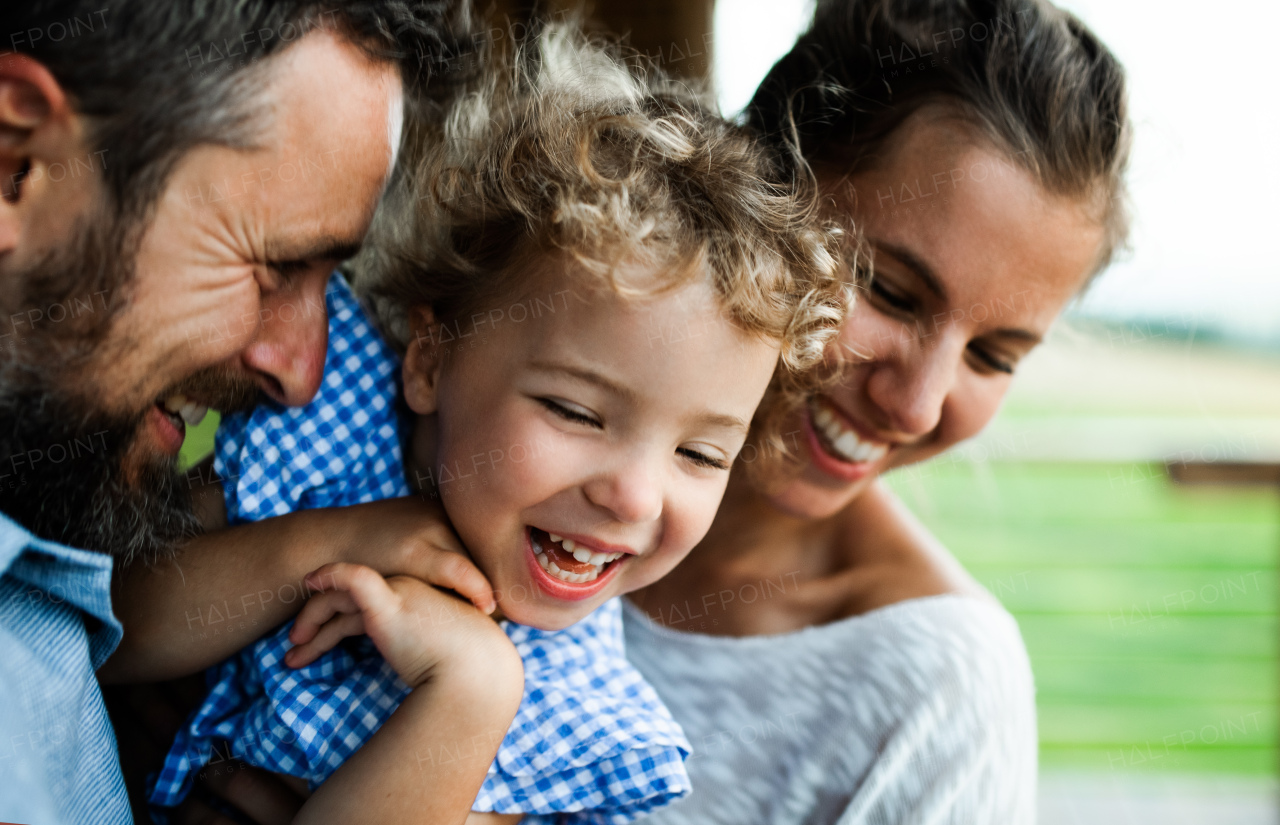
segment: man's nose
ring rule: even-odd
[[[323,374],[327,349],[328,321],[324,297],[328,276],[327,272],[323,277],[317,275],[300,278],[296,289],[283,290],[266,295],[260,303],[258,332],[254,340],[241,355],[244,365],[259,375],[264,392],[277,402],[286,406],[303,406],[312,400],[319,389]]]

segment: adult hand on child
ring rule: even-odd
[[[370,567],[386,577],[408,576],[447,590],[453,590],[468,600],[484,613],[492,613],[497,607],[491,584],[470,558],[450,526],[442,509],[417,497],[407,497],[354,506],[335,511],[345,516],[340,526],[346,535],[339,561]]]
[[[409,686],[422,685],[439,662],[450,656],[469,654],[478,633],[498,632],[488,620],[476,624],[477,615],[463,602],[412,576],[383,577],[367,566],[338,563],[324,566],[306,577],[308,588],[324,591],[310,599],[299,614],[290,633],[290,641],[297,645],[286,654],[286,665],[303,668],[348,636],[368,635],[383,656]],[[449,632],[431,632],[446,625]]]
[[[322,565],[337,562],[364,565],[385,576],[409,576],[461,594],[484,613],[492,613],[497,605],[490,583],[469,558],[439,505],[415,496],[343,507],[307,510],[206,533],[193,539],[170,559],[151,565],[133,565],[116,578],[113,608],[127,631],[119,647],[97,674],[104,683],[153,682],[194,673],[226,658],[293,616],[301,605],[298,595],[304,575]],[[220,623],[216,635],[208,631],[214,607],[220,615],[237,619]]]

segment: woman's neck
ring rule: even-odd
[[[803,520],[780,511],[744,481],[732,481],[707,537],[671,573],[651,586],[630,595],[631,601],[657,622],[677,630],[734,636],[787,631],[815,622],[806,609],[812,584],[840,567],[833,520]]]

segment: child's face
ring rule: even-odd
[[[517,623],[557,630],[580,620],[609,598],[649,585],[670,571],[705,534],[724,492],[730,466],[744,443],[749,423],[776,366],[779,346],[744,333],[724,318],[711,288],[700,284],[654,298],[627,299],[606,291],[585,292],[564,278],[547,278],[526,298],[445,327],[432,324],[428,314],[418,314],[405,366],[405,397],[415,412],[434,415],[434,438],[415,436],[415,457],[423,475],[429,471],[455,529],[494,586],[502,614]]]

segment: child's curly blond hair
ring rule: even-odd
[[[725,316],[746,332],[781,343],[781,364],[756,420],[752,440],[768,454],[787,455],[778,422],[818,382],[824,354],[844,321],[853,295],[841,255],[842,231],[820,219],[816,191],[808,174],[797,180],[750,132],[719,117],[707,94],[632,60],[624,61],[617,48],[589,40],[575,24],[556,24],[506,55],[487,54],[472,87],[453,105],[441,129],[423,131],[414,139],[412,171],[396,183],[375,224],[374,241],[357,266],[357,285],[374,299],[386,331],[401,345],[407,344],[409,308],[430,305],[437,320],[448,324],[494,306],[520,290],[531,253],[562,254],[579,263],[586,276],[625,294],[652,293],[705,280],[713,287]],[[625,273],[639,271],[658,274],[641,289],[626,281]]]

